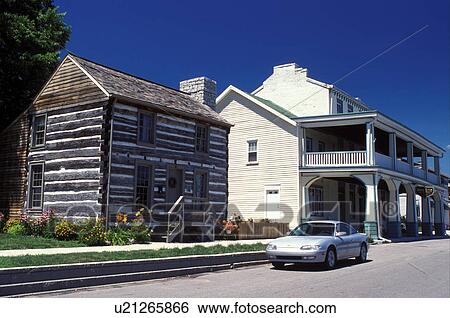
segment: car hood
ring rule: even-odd
[[[321,245],[319,244],[325,241],[331,240],[333,237],[327,236],[287,236],[285,237],[279,238],[271,242],[271,244],[275,244],[278,247],[300,247],[306,245]]]

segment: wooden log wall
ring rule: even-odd
[[[225,128],[209,126],[209,151],[207,155],[195,153],[195,120],[183,118],[159,111],[156,115],[156,138],[154,146],[144,146],[137,143],[137,133],[138,107],[124,104],[116,103],[113,108],[113,128],[110,191],[110,213],[116,213],[124,204],[132,207],[135,200],[135,171],[137,162],[144,162],[151,165],[153,172],[153,204],[163,204],[167,202],[166,194],[168,169],[173,166],[184,170],[184,195],[188,197],[193,195],[194,171],[200,169],[208,173],[209,180],[208,185],[208,199],[210,203],[221,205],[221,210],[227,202],[227,152],[228,134]],[[163,212],[166,207],[161,206],[159,210]]]
[[[9,211],[11,217],[15,218],[19,217],[24,207],[24,199],[26,191],[27,165],[27,152],[29,140],[29,130],[30,122],[28,113],[24,113],[10,126],[0,134],[0,212],[4,212]]]

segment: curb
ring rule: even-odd
[[[0,296],[13,296],[61,290],[129,282],[191,275],[229,269],[239,267],[264,264],[268,262],[265,252],[250,252],[180,257],[123,261],[113,261],[97,263],[90,263],[67,265],[45,266],[20,268],[0,269]]]

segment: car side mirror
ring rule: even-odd
[[[290,235],[291,231],[288,231],[288,233],[287,231],[285,235],[288,236]]]
[[[339,237],[347,235],[347,232],[337,232],[336,235],[336,237]]]

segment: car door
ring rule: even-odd
[[[351,244],[352,246],[352,239],[350,233],[350,229],[348,225],[344,223],[338,223],[336,227],[336,233],[340,232],[344,232],[347,234],[336,237],[337,247],[337,255],[338,259],[343,259],[347,258],[352,257]]]
[[[360,247],[362,242],[361,237],[361,235],[350,225],[349,225],[351,241],[350,252],[350,257],[355,257],[359,256],[360,252]]]

